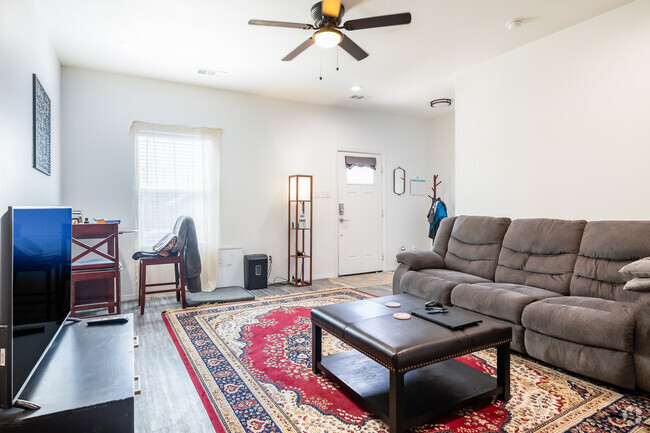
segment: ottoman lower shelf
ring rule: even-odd
[[[475,400],[483,399],[503,393],[503,387],[497,385],[496,379],[458,361],[451,359],[409,371],[404,375],[404,427],[407,428],[432,421],[451,410],[465,406]],[[319,369],[343,388],[363,407],[389,424],[390,381],[389,376],[390,372],[384,367],[355,350],[325,356],[318,365]]]

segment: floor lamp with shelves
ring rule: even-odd
[[[290,175],[289,180],[288,223],[288,283],[297,286],[308,286],[312,284],[312,231],[313,209],[313,175]]]

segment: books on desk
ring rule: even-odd
[[[115,223],[120,224],[121,222],[121,220],[113,219],[94,219],[95,222],[99,224],[108,223]]]

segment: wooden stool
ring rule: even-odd
[[[118,237],[118,223],[107,223],[105,224],[73,224],[71,233],[72,237],[71,243],[81,251],[71,259],[71,278],[70,287],[71,317],[75,317],[78,311],[108,308],[108,314],[121,314],[120,271]]]
[[[182,301],[182,308],[186,308],[185,284],[184,267],[184,258],[182,248],[178,255],[147,257],[140,257],[140,264],[139,291],[139,304],[141,308],[141,315],[144,313],[146,294],[176,292],[176,297]],[[146,284],[146,270],[148,266],[161,265],[163,264],[173,264],[175,272],[175,281],[162,283],[156,283]],[[147,287],[167,286],[168,285],[174,285],[174,289],[156,290],[147,291]]]

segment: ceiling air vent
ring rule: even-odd
[[[352,95],[348,98],[352,99],[361,100],[365,98],[365,96],[361,95]]]

